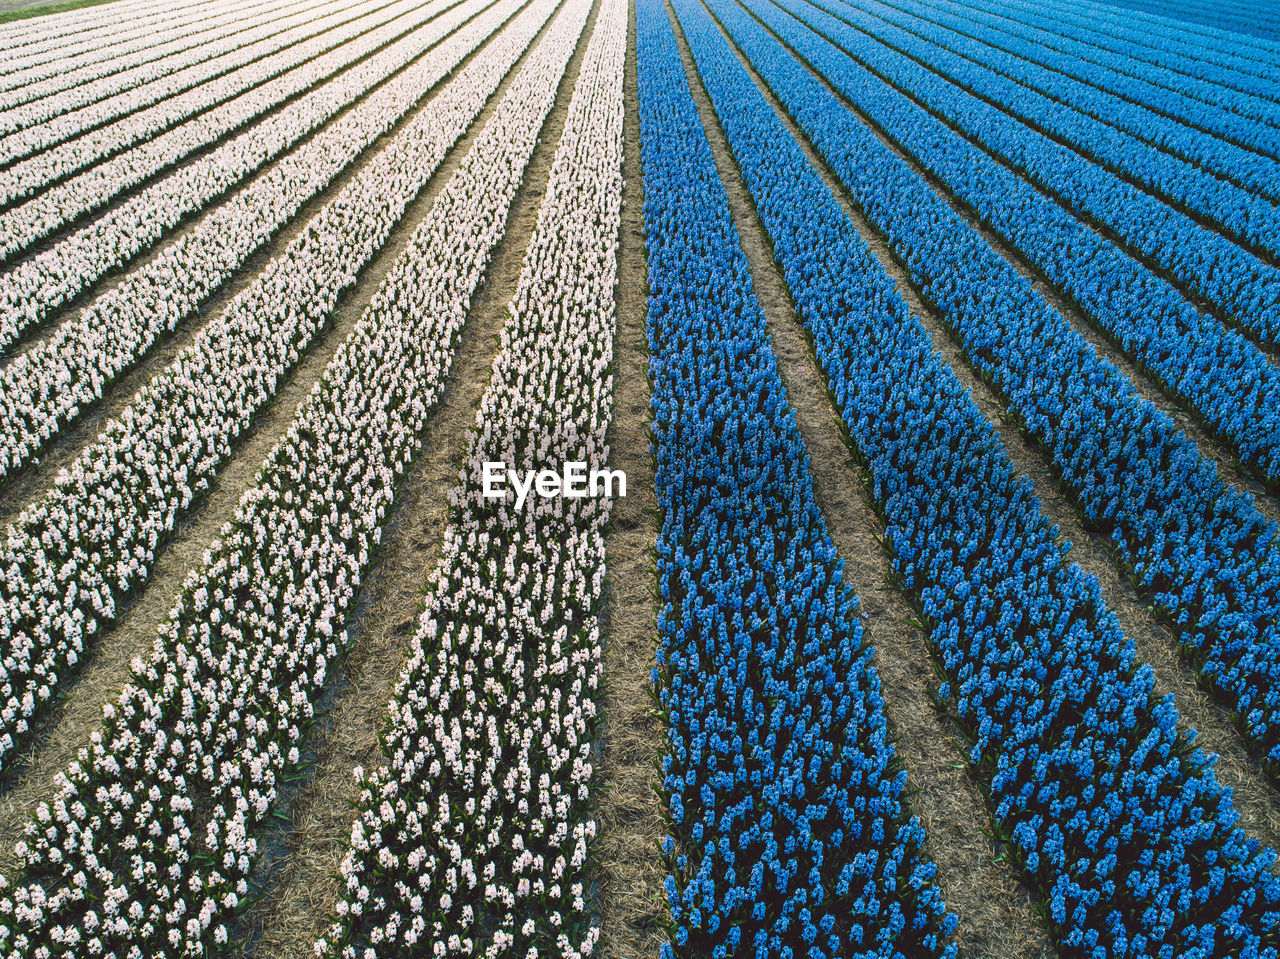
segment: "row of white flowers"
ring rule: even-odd
[[[439,0],[424,10],[424,15],[443,13],[361,63],[345,71],[200,158],[180,166],[164,178],[33,256],[0,273],[0,352],[50,312],[159,240],[167,231],[255,173],[417,57],[466,18],[459,13],[477,10],[474,2],[449,9]],[[126,279],[120,292],[101,297],[85,310],[99,317],[91,322],[135,328],[149,301],[171,304],[164,317],[170,326],[197,305],[190,280],[199,276],[198,288],[208,290],[229,275],[253,247],[246,247],[257,223],[273,230],[324,182],[309,174],[299,181],[299,172],[319,174],[349,150],[333,144],[367,144],[423,94],[419,92],[397,112],[391,107],[424,81],[420,68],[393,81],[394,91],[374,94],[377,103],[356,105],[349,117],[318,135],[312,145],[282,162],[290,171],[276,170],[251,183],[228,204],[239,208],[209,214],[187,239],[170,247],[159,259],[181,256],[181,269],[157,263]],[[221,251],[211,260],[194,252],[210,230]],[[18,405],[35,409],[42,393],[33,386]],[[84,365],[73,357],[62,365],[73,372]],[[0,396],[15,394],[0,375]],[[0,467],[0,473],[13,468],[12,463]]]
[[[298,8],[297,0],[218,0],[209,14],[148,31],[148,35],[125,44],[95,44],[93,49],[74,56],[58,56],[0,76],[0,109],[7,111],[19,105],[60,93],[74,86],[96,91],[110,89],[96,83],[105,79],[123,82],[127,73],[137,85],[195,62],[174,55],[186,53],[192,47],[205,46],[208,51],[206,59],[235,48],[218,45],[214,42],[239,29],[247,29],[257,25],[261,14],[274,10],[274,18],[289,16]],[[81,105],[100,98],[103,93],[81,100]]]
[[[338,297],[378,248],[529,41],[536,23],[524,16],[493,40],[324,208],[246,290],[135,398],[134,402],[72,466],[43,500],[26,510],[8,532],[0,564],[0,765],[26,732],[29,718],[43,708],[64,671],[75,665],[87,640],[113,618],[120,597],[146,580],[161,542],[231,454],[232,444],[272,395],[331,315]],[[458,61],[522,4],[520,0],[503,0],[440,46],[433,55]]]
[[[264,467],[259,481],[186,584],[148,664],[135,663],[136,679],[109,711],[101,732],[68,771],[60,798],[37,813],[22,851],[31,874],[0,905],[16,934],[0,944],[3,956],[206,955],[227,939],[225,922],[245,894],[260,831],[278,797],[279,781],[299,767],[299,749],[327,674],[345,650],[341,629],[390,513],[397,479],[411,462],[453,359],[473,291],[503,230],[508,208],[586,18],[589,0],[570,0],[526,63],[465,161],[446,187]],[[513,27],[527,44],[559,0],[540,0]],[[477,70],[468,79],[487,88],[491,77]]]
[[[125,42],[155,30],[176,19],[199,15],[213,0],[178,8],[169,0],[150,0],[146,2],[125,2],[121,0],[108,7],[100,6],[63,15],[47,15],[0,25],[0,73],[6,73],[40,57],[48,58],[69,55],[106,43]]]
[[[0,162],[10,162],[49,148],[84,131],[153,104],[280,49],[281,37],[286,44],[312,32],[294,33],[295,28],[308,27],[320,17],[352,5],[351,0],[309,0],[282,4],[277,0],[259,12],[229,10],[200,43],[142,69],[113,71],[114,64],[96,64],[93,68],[110,74],[96,79],[91,76],[70,77],[85,70],[58,71],[51,79],[19,88],[5,98],[22,101],[9,104],[0,113]],[[63,85],[61,92],[39,93],[41,89]],[[41,124],[40,131],[28,129]]]
[[[600,469],[608,462],[606,435],[611,409],[617,234],[620,221],[624,65],[628,6],[625,0],[603,0],[487,390],[480,406],[459,484],[451,494],[453,515],[382,742],[387,763],[366,778],[357,770],[357,806],[334,924],[316,947],[317,956],[350,959],[428,955],[579,957],[592,954],[599,932],[590,919],[582,874],[595,825],[589,818],[590,750],[598,704],[602,654],[598,610],[606,567],[603,534],[609,500],[592,498],[492,499],[482,496],[482,462],[500,461],[533,470],[578,460]]]
[[[27,196],[70,174],[76,174],[0,215],[0,257],[5,259],[56,229],[107,203],[123,190],[164,169],[196,150],[213,143],[290,97],[305,90],[421,22],[421,0],[402,0],[374,10],[384,0],[360,0],[342,12],[290,31],[313,36],[198,87],[30,157],[0,171],[0,203],[9,203]],[[43,125],[14,135],[19,137],[46,129]]]
[[[65,321],[48,337],[0,369],[0,480],[26,464],[112,384],[237,271],[250,256],[436,85],[474,45],[498,27],[500,20],[484,18],[468,46],[451,45],[445,55],[426,56],[209,213],[154,258]],[[231,178],[247,176],[254,161],[301,136],[376,83],[484,10],[493,0],[465,0],[407,38],[332,83],[336,86],[298,104],[299,111],[275,116],[264,131],[250,131],[194,169],[176,174],[177,198],[171,188],[149,197],[157,205],[127,206],[106,219],[112,230],[91,232],[88,252],[99,254],[95,268],[79,274],[81,285],[160,233],[189,206]],[[65,254],[84,254],[84,248],[69,242],[57,246],[0,278],[0,289],[12,280],[23,281],[51,259],[55,268],[66,265]],[[53,283],[38,285],[26,302],[58,294],[72,283],[55,275]],[[21,319],[35,318],[39,312],[25,305]]]
[[[182,34],[204,29],[205,22],[238,4],[243,9],[261,0],[213,0],[205,7],[184,7],[179,15],[171,20],[162,20],[134,35],[115,41],[98,31],[81,29],[78,35],[49,37],[49,33],[58,33],[44,17],[40,33],[25,38],[9,39],[0,31],[0,91],[9,91],[26,83],[42,80],[58,67],[73,71],[83,64],[109,61],[113,57],[129,56],[158,42],[171,40]],[[139,21],[144,23],[151,18],[140,17]]]

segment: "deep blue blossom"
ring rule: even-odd
[[[1206,681],[1231,702],[1244,722],[1245,735],[1274,763],[1280,760],[1280,530],[1257,510],[1249,496],[1230,487],[1168,416],[1143,399],[1115,366],[1097,356],[1086,340],[958,215],[740,7],[717,0],[711,5],[865,214],[905,261],[923,297],[953,330],[966,356],[981,375],[993,381],[1046,453],[1065,486],[1079,502],[1088,524],[1108,536],[1136,583],[1171,620],[1177,640],[1193,655]],[[1024,538],[986,561],[1008,563],[1032,545]],[[951,496],[952,483],[940,465],[929,483]],[[879,384],[882,398],[897,412],[906,399]],[[820,68],[840,75],[830,45]],[[940,506],[912,504],[915,520]],[[889,494],[912,494],[909,484],[896,481]],[[934,447],[925,454],[935,461],[949,454]],[[763,0],[744,0],[753,9],[764,9]]]
[[[902,581],[920,600],[961,721],[973,738],[971,760],[988,783],[998,829],[1047,903],[1052,933],[1064,951],[1090,956],[1274,956],[1280,884],[1268,871],[1275,857],[1237,830],[1229,793],[1215,781],[1209,760],[1179,735],[1172,698],[1156,699],[1151,669],[1139,665],[1092,579],[1068,562],[1026,479],[1016,473],[994,431],[933,349],[931,341],[750,78],[698,0],[674,0],[686,37],[822,366],[855,446],[867,462]],[[980,325],[976,310],[1010,315],[1007,289],[979,286],[965,268],[992,263],[990,249],[965,240],[955,222],[932,214],[937,197],[868,148],[837,170],[876,195],[876,217],[939,300],[954,299],[968,335],[984,349],[1053,355],[1048,327],[1035,336]],[[740,7],[723,0],[709,4],[780,97],[843,163],[837,143],[860,146],[868,136]],[[1061,376],[1039,382],[1038,389],[1058,403],[1073,384]],[[1081,415],[1078,402],[1054,410],[1063,419]],[[1115,371],[1085,369],[1105,387]],[[860,863],[840,877],[857,889]]]
[[[905,774],[895,769],[871,648],[863,644],[856,605],[813,495],[805,449],[785,394],[721,185],[661,0],[647,0],[637,10],[640,106],[650,293],[649,314],[657,494],[664,518],[656,555],[661,595],[657,687],[668,718],[668,749],[661,768],[672,837],[663,845],[671,874],[666,885],[673,930],[668,956],[953,956],[954,916],[948,916],[921,848],[925,830],[901,806]]]

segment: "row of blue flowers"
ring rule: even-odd
[[[859,206],[907,264],[922,293],[955,332],[967,356],[981,374],[993,380],[1045,451],[1092,526],[1107,534],[1136,583],[1167,614],[1180,643],[1196,659],[1206,680],[1236,708],[1247,736],[1274,763],[1280,760],[1280,531],[1260,514],[1249,496],[1229,487],[1167,416],[1142,399],[1116,367],[1098,358],[1086,341],[913,172],[746,13],[735,12],[733,31]],[[764,10],[764,0],[746,0],[753,9]]]
[[[1159,98],[1162,90],[1174,90],[1221,109],[1254,112],[1257,108],[1252,101],[1240,101],[1231,91],[1275,101],[1279,98],[1273,68],[1234,38],[1196,33],[1181,22],[1139,17],[1123,9],[1033,0],[938,0],[966,15],[996,21],[1006,30],[1077,58],[1090,69],[1090,80],[1139,103],[1147,95]]]
[[[924,828],[905,814],[900,797],[907,775],[895,766],[870,646],[863,643],[856,605],[813,495],[805,449],[786,397],[747,267],[661,0],[637,4],[638,62],[649,281],[649,328],[658,496],[663,515],[657,558],[662,603],[656,684],[670,727],[662,771],[671,835],[665,842],[673,942],[663,954],[685,956],[954,956],[948,937],[955,924],[932,881],[935,866],[921,852]]]
[[[868,464],[903,583],[920,601],[948,681],[940,690],[974,738],[970,759],[988,786],[998,828],[1046,902],[1051,929],[1066,954],[1085,956],[1274,956],[1280,884],[1268,871],[1275,857],[1237,829],[1229,792],[1216,783],[1209,760],[1179,735],[1173,697],[1155,698],[1150,668],[1135,668],[1132,650],[1090,579],[1066,559],[1026,480],[1017,475],[995,433],[931,346],[931,341],[739,62],[698,0],[675,0],[690,46],[765,227],[854,445]],[[834,114],[809,88],[762,62],[796,63],[730,0],[713,0],[711,6],[755,60],[769,84],[812,105],[815,117]],[[917,200],[875,168],[867,169],[903,216]]]
[[[1053,130],[1031,118],[1017,119],[917,61],[869,38],[862,30],[870,19],[835,0],[817,0],[816,4],[791,3],[788,8],[881,77],[925,106],[931,113],[1008,164],[1081,217],[1110,233],[1128,250],[1165,272],[1182,288],[1212,304],[1217,313],[1265,343],[1280,343],[1280,270],[1224,236],[1052,138]],[[930,52],[929,46],[915,43],[917,55]],[[934,48],[935,60],[955,59]],[[1247,195],[1232,186],[1236,198]]]
[[[869,6],[861,0],[854,0],[858,5],[920,37],[989,68],[1018,83],[1125,132],[1157,148],[1176,155],[1221,178],[1273,199],[1280,196],[1280,166],[1275,159],[1280,144],[1280,103],[1218,89],[1218,97],[1238,101],[1235,105],[1266,119],[1255,123],[1175,91],[1157,88],[1145,98],[1149,103],[1134,102],[1089,82],[1092,73],[1080,67],[1074,57],[1054,53],[1038,43],[1020,40],[993,28],[952,15],[917,0],[902,0],[892,6],[874,0]],[[1244,125],[1248,131],[1246,149],[1232,141],[1233,131]]]
[[[828,40],[843,41],[851,29],[821,12],[796,5],[799,13],[811,15],[824,37],[774,5],[763,1],[749,4],[772,30],[821,72],[883,131],[934,175],[967,208],[1026,257],[1048,280],[1086,311],[1141,366],[1193,411],[1247,463],[1271,483],[1280,482],[1280,373],[1252,343],[1200,311],[1168,285],[1013,172],[952,131],[936,117],[868,72]]]
[[[1204,219],[1271,259],[1280,256],[1280,211],[1274,203],[1221,179],[1181,159],[1151,147],[1136,138],[1030,90],[977,63],[951,53],[880,20],[876,20],[837,0],[815,0],[819,5],[852,22],[916,60],[929,64],[936,72],[1136,184]],[[875,50],[877,56],[887,55],[887,48]]]
[[[1271,12],[1265,0],[1248,0],[1242,3],[1216,3],[1207,5],[1197,0],[1111,0],[1116,6],[1153,14],[1174,27],[1179,20],[1235,35],[1223,37],[1229,41],[1241,36],[1255,37],[1280,59],[1280,22]]]

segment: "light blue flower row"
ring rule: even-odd
[[[1280,101],[1280,81],[1261,62],[1240,58],[1237,50],[1218,50],[1206,40],[1190,38],[1182,23],[1175,32],[1155,25],[1137,25],[1130,13],[1096,5],[1088,11],[1083,5],[1067,3],[1032,3],[1027,0],[919,0],[921,6],[958,14],[969,22],[997,28],[1002,34],[1033,42],[1043,50],[1067,55],[1073,75],[1134,102],[1157,108],[1172,93],[1225,112],[1214,113],[1212,123],[1227,125],[1229,139],[1246,144],[1251,128],[1264,132],[1271,124],[1258,128],[1247,118],[1253,98],[1274,102]],[[1183,118],[1198,127],[1208,119],[1203,112]],[[902,9],[906,5],[898,0],[885,0]],[[1273,143],[1280,130],[1266,133]]]
[[[1111,5],[1155,14],[1165,19],[1203,25],[1214,29],[1257,38],[1273,49],[1280,45],[1280,23],[1271,11],[1270,5],[1262,0],[1252,0],[1242,3],[1221,3],[1207,4],[1194,0],[1107,0]]]
[[[658,497],[664,519],[656,550],[661,598],[656,683],[669,726],[662,772],[671,835],[665,843],[673,941],[663,954],[693,957],[955,956],[947,939],[955,924],[932,881],[935,866],[922,855],[923,826],[905,815],[900,798],[907,774],[896,770],[870,647],[864,644],[853,596],[813,495],[805,448],[786,398],[747,265],[661,0],[637,3],[638,69],[650,295],[648,313]]]
[[[1274,484],[1280,477],[1280,373],[1252,343],[1196,309],[1172,287],[1111,244],[1019,176],[949,129],[945,124],[869,72],[827,39],[843,41],[850,28],[805,4],[795,3],[795,12],[812,20],[826,37],[767,0],[744,0],[750,10],[815,68],[987,225],[1020,252],[1045,276],[1099,324],[1133,358],[1208,423],[1241,459]]]
[[[870,65],[897,78],[909,64],[925,63],[936,74],[1027,124],[1171,204],[1180,207],[1263,256],[1280,257],[1280,211],[1274,202],[1219,178],[1179,158],[1155,149],[1137,138],[1035,92],[987,68],[934,45],[838,0],[816,0],[818,5],[859,29],[857,55],[867,57]]]
[[[949,682],[942,689],[975,739],[970,760],[989,787],[996,823],[1046,902],[1051,931],[1066,954],[1089,956],[1273,956],[1280,883],[1268,872],[1274,856],[1238,831],[1229,793],[1215,781],[1208,760],[1178,735],[1173,698],[1155,699],[1150,668],[1134,668],[1132,649],[1099,596],[1096,582],[1067,561],[1025,478],[1018,477],[996,435],[931,346],[931,341],[742,67],[698,0],[675,0],[690,45],[851,437],[868,464],[904,585],[919,597]],[[711,3],[774,89],[815,124],[832,123],[831,136],[855,144],[859,134],[835,121],[848,114],[801,80],[808,75],[730,0]],[[930,196],[865,151],[859,167],[890,215],[916,221],[942,244],[954,241],[955,226],[926,215]],[[997,309],[1004,291],[975,287],[951,268],[948,288],[986,310]],[[913,259],[924,255],[911,236],[892,240]],[[969,262],[984,259],[976,245],[962,250]]]
[[[746,13],[735,5],[725,9],[735,35],[866,215],[907,263],[921,292],[951,327],[972,364],[995,383],[1045,451],[1091,525],[1109,535],[1121,558],[1134,570],[1136,583],[1171,617],[1178,640],[1196,657],[1205,677],[1236,707],[1248,738],[1275,762],[1280,760],[1280,533],[1255,507],[1250,497],[1229,487],[1171,420],[1140,397],[1114,365],[1099,359],[1087,342],[1004,260]]]
[[[942,76],[852,28],[862,17],[838,0],[817,0],[817,5],[804,2],[786,4],[786,8],[837,43],[862,64],[924,105],[927,109],[1013,167],[1080,216],[1114,234],[1126,247],[1166,270],[1185,288],[1215,305],[1217,310],[1264,343],[1280,343],[1280,271],[1237,243],[1046,135],[1034,122],[1024,122],[974,96]],[[1233,187],[1235,199],[1248,195]]]
[[[1268,122],[1254,124],[1245,148],[1228,141],[1233,134],[1231,122],[1243,119],[1220,111],[1201,102],[1167,90],[1150,104],[1135,103],[1091,84],[1089,72],[1080,70],[1074,57],[1054,53],[1038,43],[1023,41],[981,24],[975,24],[915,0],[901,0],[902,10],[877,0],[850,0],[855,5],[938,46],[969,59],[1037,92],[1186,160],[1219,177],[1274,200],[1280,195],[1280,167],[1275,158],[1280,149],[1280,131],[1269,124],[1280,123],[1280,104],[1256,98],[1241,98]]]

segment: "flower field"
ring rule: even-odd
[[[1280,959],[1280,14],[1259,0],[366,0],[117,0],[0,23],[0,888],[0,958],[9,959],[544,957],[1022,959]]]

